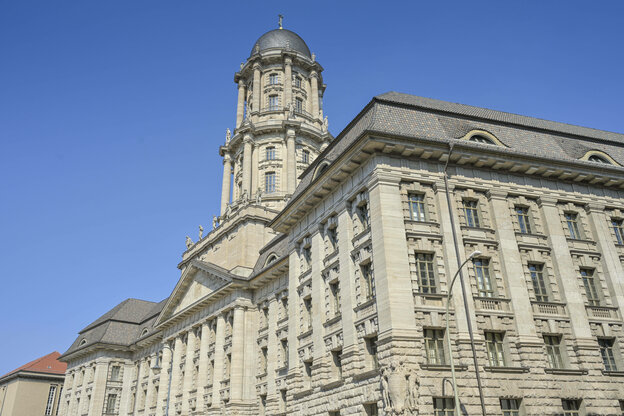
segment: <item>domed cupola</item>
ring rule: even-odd
[[[272,30],[264,34],[257,40],[252,49],[250,56],[271,49],[284,49],[300,53],[306,57],[311,58],[311,54],[309,49],[304,40],[297,34],[291,31],[280,27],[279,29]]]

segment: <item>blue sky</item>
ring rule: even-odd
[[[330,130],[335,136],[375,95],[391,90],[624,133],[623,28],[624,2],[617,1],[596,3],[563,1],[517,2],[394,2],[311,2],[277,1],[234,2],[134,0],[88,1],[22,1],[0,2],[0,276],[2,283],[0,290],[0,374],[56,349],[63,353],[83,327],[127,297],[159,301],[168,296],[180,276],[177,269],[187,233],[196,239],[198,223],[208,229],[213,215],[218,214],[222,165],[217,150],[235,119],[236,90],[232,77],[260,34],[277,27],[277,13],[285,14],[284,27],[300,33],[325,69],[325,114],[329,116]]]

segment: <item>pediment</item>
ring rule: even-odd
[[[197,260],[192,260],[184,270],[177,284],[169,298],[158,319],[156,326],[172,317],[186,311],[189,307],[206,298],[228,285],[232,282],[232,275],[226,270],[213,264]]]

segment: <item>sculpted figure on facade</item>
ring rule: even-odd
[[[204,230],[202,225],[200,223],[199,228],[199,239],[200,241],[203,237],[203,232]]]
[[[231,138],[231,131],[228,127],[226,130],[226,138],[225,143],[227,146],[230,142]]]
[[[186,242],[185,242],[187,249],[188,249],[194,244],[192,240],[189,236],[186,236]]]
[[[419,381],[414,371],[409,369],[401,360],[392,360],[389,364],[383,367],[381,371],[381,388],[382,398],[385,414],[392,416],[418,416]]]
[[[213,229],[217,228],[218,226],[218,220],[217,216],[213,216],[213,220],[212,223]]]
[[[325,116],[323,122],[323,131],[326,132],[328,131],[328,118],[329,117]]]
[[[256,193],[256,203],[259,204],[261,203],[262,199],[262,188],[260,187],[258,187],[258,189]]]

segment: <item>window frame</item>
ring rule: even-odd
[[[607,337],[599,337],[598,342],[600,350],[600,354],[604,365],[604,370],[610,372],[619,370],[617,355],[615,349],[615,345],[616,339]]]
[[[434,416],[455,416],[455,405],[453,397],[433,397],[433,412]]]
[[[435,265],[435,257],[434,253],[415,252],[414,254],[416,271],[418,282],[418,289],[420,294],[438,294],[438,280]]]
[[[447,365],[445,342],[445,330],[440,328],[423,328],[423,334],[425,345],[425,354],[427,365]]]
[[[504,345],[504,332],[492,331],[485,331],[484,334],[486,345],[486,350],[489,363],[491,367],[506,367],[506,357]]]
[[[269,171],[264,173],[265,185],[265,193],[269,194],[274,193],[277,191],[276,182],[276,172],[274,171]]]
[[[464,212],[465,222],[466,226],[472,228],[481,228],[481,224],[479,212],[479,201],[476,199],[462,199],[462,207]]]
[[[548,334],[544,334],[543,337],[546,350],[546,353],[548,368],[553,369],[561,369],[565,368],[565,363],[561,349],[562,343],[562,338],[560,335]]]
[[[490,298],[496,298],[496,289],[493,283],[491,274],[490,265],[490,258],[485,258],[479,257],[472,260],[477,285],[477,289],[479,297]]]
[[[596,285],[596,281],[598,280],[595,275],[595,269],[591,268],[581,267],[579,270],[584,287],[587,300],[589,306],[602,306],[602,299],[601,292]]]
[[[574,399],[562,399],[563,416],[582,416],[581,409],[582,401]]]
[[[49,392],[44,415],[47,416],[51,416],[54,406],[54,399],[56,394],[57,386],[55,385],[51,385],[49,389]]]
[[[520,233],[525,234],[532,234],[532,228],[530,212],[530,207],[525,206],[521,205],[515,205],[514,209],[518,223]]]
[[[275,72],[268,74],[268,84],[271,85],[279,85],[279,74]]]
[[[408,193],[408,198],[407,198],[410,216],[410,220],[420,222],[426,222],[428,217],[426,207],[426,195],[422,193]]]
[[[544,263],[529,262],[527,266],[530,274],[533,287],[535,300],[538,302],[550,302],[550,296],[549,285],[547,280],[544,276]]]
[[[276,150],[275,146],[267,146],[265,149],[265,160],[268,161],[272,160],[276,160]]]
[[[617,243],[619,245],[624,245],[624,221],[621,219],[615,218],[611,218],[610,222],[613,230],[615,234]]]
[[[375,286],[374,275],[371,263],[360,264],[360,271],[362,279],[363,294],[366,302],[367,301],[375,298]]]
[[[272,94],[268,96],[268,110],[271,111],[278,111],[279,109],[279,95],[275,94]]]
[[[571,239],[579,240],[582,239],[583,235],[581,231],[581,227],[579,227],[579,214],[576,212],[568,211],[564,213],[564,218],[566,221],[566,225]]]
[[[499,399],[502,415],[503,416],[521,416],[522,399],[514,398],[501,398]]]

